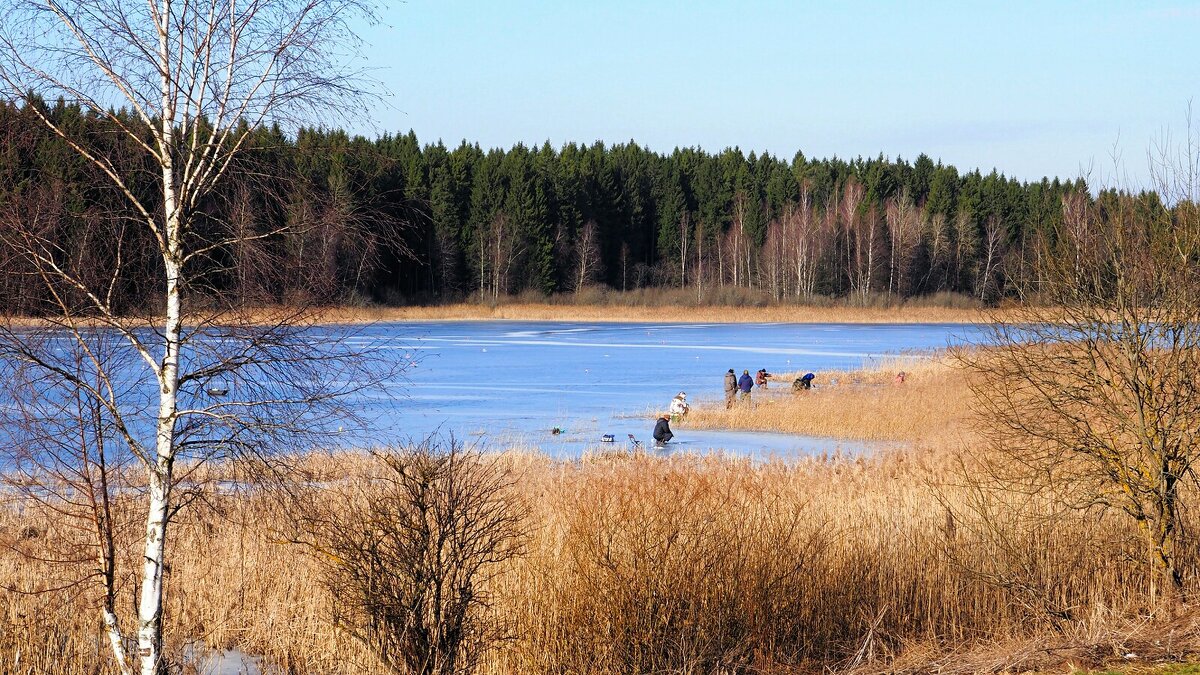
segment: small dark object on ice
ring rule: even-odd
[[[615,441],[615,438],[613,434],[604,434],[601,439],[601,442],[611,443]]]
[[[559,435],[563,433],[564,433],[564,429],[561,428],[556,426],[557,427],[553,427],[551,431],[552,435]]]

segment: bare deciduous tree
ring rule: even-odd
[[[308,351],[296,313],[284,312],[253,325],[222,312],[201,269],[219,253],[273,235],[263,231],[247,237],[243,229],[198,227],[207,197],[222,183],[258,128],[267,123],[293,123],[335,111],[352,114],[363,81],[339,56],[355,43],[351,22],[371,9],[359,0],[253,2],[149,0],[17,0],[0,8],[0,78],[11,98],[19,100],[109,183],[135,214],[155,263],[157,289],[145,316],[134,316],[113,304],[114,289],[129,279],[128,261],[148,252],[116,249],[115,266],[100,277],[68,258],[27,222],[12,233],[10,243],[23,254],[44,292],[42,340],[15,326],[4,330],[6,367],[25,370],[27,384],[52,382],[101,410],[106,437],[116,439],[145,471],[144,536],[140,560],[135,656],[123,649],[127,631],[113,615],[104,617],[119,670],[154,675],[167,667],[162,650],[163,584],[170,521],[187,499],[180,489],[179,462],[259,453],[273,441],[312,427],[311,406],[336,398],[338,377],[314,375],[339,361],[339,354]],[[65,99],[110,124],[154,169],[154,189],[144,190],[145,176],[110,154],[102,143],[58,122],[28,92]],[[96,354],[97,339],[114,334],[122,339],[118,366]],[[61,365],[66,353],[85,365],[89,378]],[[31,431],[49,419],[41,407],[25,418]],[[34,444],[46,435],[37,431],[24,441]]]
[[[1037,296],[1047,307],[1028,306],[1015,314],[995,318],[988,345],[963,357],[975,374],[972,387],[978,403],[980,424],[997,450],[985,471],[1008,491],[1056,489],[1073,507],[1112,509],[1125,513],[1137,524],[1148,560],[1159,572],[1163,594],[1178,599],[1184,588],[1179,552],[1181,492],[1195,476],[1195,465],[1200,456],[1200,392],[1195,375],[1200,365],[1200,219],[1190,202],[1167,207],[1155,196],[1108,192],[1093,200],[1084,195],[1064,198],[1064,224],[1042,242]]]
[[[502,295],[509,294],[513,265],[522,252],[516,234],[506,214],[498,212],[492,219],[486,233],[486,238],[479,241],[480,269],[480,291],[483,296],[489,296],[494,303]]]
[[[927,260],[925,280],[921,283],[927,290],[932,285],[936,290],[940,291],[944,289],[946,280],[945,270],[949,248],[949,225],[945,214],[939,213],[933,213],[925,222],[924,236]]]
[[[979,275],[976,281],[976,287],[981,301],[987,300],[992,293],[997,282],[996,278],[1002,273],[1002,264],[1008,243],[1008,234],[1007,229],[996,216],[991,216],[986,223],[983,240],[983,256],[979,263]]]
[[[826,222],[818,217],[811,202],[808,187],[806,184],[801,191],[800,202],[785,208],[783,218],[786,239],[793,243],[789,254],[794,274],[794,282],[795,296],[807,301],[812,300],[815,296],[820,263],[830,245],[830,231],[825,227]]]
[[[760,258],[762,265],[759,271],[765,280],[760,282],[760,287],[765,287],[770,293],[773,299],[778,300],[786,293],[786,242],[785,225],[781,219],[775,218],[770,221],[767,228],[767,232]]]
[[[843,188],[842,198],[838,208],[838,215],[843,229],[846,257],[846,273],[850,295],[854,297],[862,304],[866,304],[872,290],[879,238],[879,217],[873,204],[864,211],[865,187],[856,180],[850,179]]]
[[[679,223],[680,237],[679,241],[680,277],[680,288],[686,287],[687,283],[687,264],[689,252],[688,248],[691,237],[690,226],[690,220],[691,216],[689,210],[685,209],[681,212]]]
[[[963,280],[972,276],[973,269],[980,244],[980,235],[973,216],[969,211],[960,208],[951,223],[953,238],[952,277],[952,290],[958,290],[965,287]]]
[[[746,230],[746,219],[749,206],[749,199],[744,192],[739,191],[735,196],[733,205],[732,224],[726,235],[728,242],[725,248],[729,251],[732,262],[732,284],[736,289],[744,279],[749,286],[750,266],[750,253],[751,247]],[[745,263],[745,272],[743,275],[743,258]]]
[[[902,296],[907,292],[906,279],[919,239],[919,231],[922,219],[920,207],[912,203],[909,193],[905,189],[886,204],[886,216],[890,238],[889,277],[888,293]]]
[[[575,272],[572,285],[574,292],[579,292],[589,284],[594,282],[603,272],[597,222],[590,220],[584,224],[577,236],[574,256],[575,260]]]

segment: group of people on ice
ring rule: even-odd
[[[730,367],[724,377],[724,389],[726,408],[731,410],[740,393],[740,401],[747,406],[751,406],[754,388],[767,389],[769,380],[774,376],[764,368],[760,368],[752,377],[746,368],[739,379],[734,369]],[[670,428],[670,422],[678,422],[685,417],[690,409],[687,398],[686,392],[680,391],[671,401],[668,414],[659,415],[652,433],[656,447],[662,447],[675,436]],[[795,379],[792,385],[794,391],[811,389],[815,374],[810,372]]]
[[[740,378],[736,376],[734,369],[730,368],[724,376],[724,389],[726,408],[731,409],[739,395],[742,403],[749,406],[752,402],[752,395],[755,388],[764,389],[768,388],[769,379],[774,376],[765,369],[759,369],[752,378],[748,370],[744,370]]]

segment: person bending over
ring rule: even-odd
[[[768,385],[768,379],[773,376],[764,369],[757,371],[755,378],[756,385],[760,388],[765,389]]]

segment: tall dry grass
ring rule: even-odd
[[[615,322],[738,323],[770,322],[791,323],[976,323],[989,321],[988,315],[978,307],[923,305],[859,307],[841,305],[805,306],[779,304],[759,306],[717,304],[696,306],[661,304],[618,303],[600,304],[574,303],[570,301],[527,300],[519,302],[492,304],[463,303],[444,305],[398,307],[375,306],[326,308],[317,313],[321,322],[342,324],[401,321],[456,320],[505,320]]]
[[[925,672],[1008,671],[1056,664],[1055,654],[1104,656],[1123,635],[1149,635],[1157,624],[1155,576],[1144,564],[1134,526],[1117,513],[1065,510],[1053,492],[997,493],[978,477],[972,458],[983,450],[969,434],[964,376],[943,360],[916,365],[905,361],[818,381],[818,389],[794,395],[779,382],[753,411],[700,405],[686,423],[910,441],[870,457],[761,462],[720,455],[593,454],[577,461],[555,461],[532,451],[508,452],[498,458],[520,477],[516,489],[529,509],[527,555],[505,563],[489,586],[495,617],[508,630],[483,658],[485,673]],[[214,467],[204,476],[208,490],[173,526],[167,587],[166,640],[177,658],[189,642],[243,650],[288,673],[382,673],[386,670],[364,647],[331,623],[336,607],[310,549],[291,543],[294,523],[286,495],[272,488],[229,492],[218,479],[246,476],[235,467]],[[87,569],[86,562],[65,566],[17,556],[12,546],[46,554],[76,536],[44,511],[8,501],[0,518],[0,626],[0,672],[71,674],[112,672],[99,628],[96,592],[84,585],[53,593],[49,589]],[[301,489],[370,476],[376,459],[355,452],[298,457],[293,470]],[[1169,642],[1137,643],[1164,659],[1200,649],[1200,626],[1172,630]],[[1181,555],[1190,593],[1195,593],[1200,551],[1191,539]],[[120,589],[129,621],[133,589],[128,581]],[[337,491],[317,491],[335,511]],[[891,379],[900,367],[910,374],[902,386]]]
[[[739,402],[727,410],[723,401],[701,400],[677,426],[677,430],[696,429],[742,429],[851,439],[917,441],[940,445],[969,442],[970,397],[965,374],[945,357],[933,359],[899,359],[885,362],[875,367],[856,371],[832,371],[819,373],[812,390],[792,391],[791,382],[802,373],[779,373],[769,382],[767,390],[755,388],[750,406]],[[906,372],[904,384],[898,384],[893,380],[898,371]]]
[[[940,655],[983,643],[1090,635],[1153,610],[1151,576],[1138,560],[1133,529],[1120,517],[1058,510],[1051,494],[996,501],[964,481],[955,454],[900,450],[871,458],[759,463],[721,456],[598,456],[564,463],[525,452],[504,457],[522,477],[519,489],[532,510],[527,556],[508,564],[494,583],[494,611],[509,624],[508,636],[485,656],[486,673],[809,672],[871,668],[920,654]],[[381,673],[383,669],[364,648],[331,624],[332,601],[307,550],[288,542],[287,502],[272,492],[211,493],[176,523],[167,584],[167,642],[177,656],[189,640],[254,653],[288,673]],[[0,670],[15,673],[108,673],[93,595],[75,590],[62,593],[0,595]],[[18,558],[0,553],[0,576],[6,585],[47,588],[56,576],[50,565]],[[312,480],[354,480],[373,460],[353,454],[312,457],[306,466]],[[53,527],[9,508],[0,521],[2,537],[53,538]],[[1197,551],[1186,551],[1189,578],[1195,579]]]

